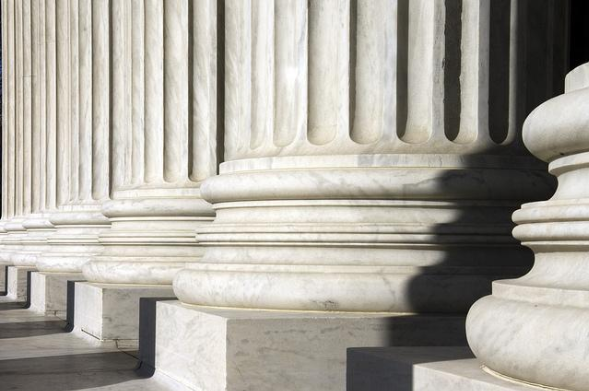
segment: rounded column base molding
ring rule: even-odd
[[[174,292],[182,302],[198,305],[245,308],[314,311],[379,312],[409,312],[465,313],[475,300],[488,293],[492,281],[498,277],[492,268],[487,270],[472,268],[423,268],[406,266],[284,265],[241,265],[194,264],[179,272],[174,281]],[[521,273],[523,269],[513,268],[513,275]]]
[[[380,155],[284,157],[242,160],[222,164],[220,176],[209,178],[201,187],[203,196],[212,203],[217,214],[214,222],[197,232],[197,241],[206,248],[202,261],[180,272],[173,283],[176,294],[184,303],[210,306],[295,310],[378,312],[465,313],[473,302],[491,291],[491,281],[498,278],[520,276],[530,269],[532,252],[518,245],[511,235],[511,215],[522,201],[551,194],[553,183],[541,169],[533,159],[519,157],[433,155]]]
[[[26,229],[27,234],[20,240],[23,249],[13,256],[13,263],[18,266],[35,266],[39,257],[49,252],[50,250],[47,240],[55,231],[55,229],[46,216],[40,213],[35,213],[22,222],[22,226]]]
[[[175,274],[187,265],[198,260],[202,256],[204,249],[196,242],[195,233],[211,222],[215,216],[210,204],[200,198],[200,191],[194,188],[180,189],[156,189],[120,190],[116,196],[121,198],[105,202],[102,211],[111,220],[112,228],[99,236],[99,240],[105,251],[83,267],[84,276],[89,282],[123,284],[171,285]]]
[[[589,138],[587,128],[589,121],[589,91],[577,69],[567,81],[567,92],[540,105],[525,120],[523,137],[526,145],[534,155],[549,163],[549,172],[558,178],[558,188],[550,200],[525,204],[512,217],[517,226],[513,232],[514,237],[533,250],[536,259],[530,272],[517,280],[498,281],[493,283],[493,294],[476,302],[468,313],[466,330],[470,347],[479,360],[486,366],[497,373],[526,383],[574,391],[589,391],[589,274],[588,270],[589,230],[589,188],[587,179],[589,172]],[[588,63],[579,69],[589,69]]]
[[[36,262],[36,266],[39,271],[45,272],[68,273],[81,273],[83,265],[91,260],[102,251],[102,247],[98,245],[87,245],[83,246],[69,245],[53,245],[50,253],[38,256]]]
[[[108,219],[100,213],[100,204],[72,204],[50,214],[48,219],[55,227],[55,232],[46,238],[50,250],[39,256],[36,263],[37,268],[43,272],[70,273],[81,273],[83,264],[92,260],[94,256],[99,255],[103,250],[98,240],[99,234],[109,229],[110,223]]]
[[[492,296],[488,296],[476,302],[471,309],[467,318],[467,335],[469,344],[474,353],[485,366],[502,375],[524,382],[550,387],[575,391],[586,391],[589,383],[589,357],[586,352],[589,345],[589,312],[587,307],[560,306],[540,304],[536,302],[508,300]],[[537,295],[543,295],[541,289]]]
[[[54,226],[49,220],[49,214],[45,215],[40,213],[32,215],[22,223],[23,227],[29,232],[33,230],[38,231],[45,230],[53,232],[54,230]]]
[[[101,256],[83,266],[82,271],[85,278],[89,281],[97,283],[128,284],[161,285],[171,285],[175,275],[181,270],[191,263],[198,261],[198,258],[192,257],[180,258],[182,257],[164,257],[160,258],[134,257],[107,257]],[[159,262],[158,259],[165,259]]]
[[[26,241],[28,234],[26,230],[23,226],[24,218],[20,217],[7,221],[4,227],[6,234],[3,240],[4,248],[3,252],[0,255],[0,261],[18,266],[27,266],[34,265],[34,261],[25,253],[26,249],[23,245],[23,241]]]

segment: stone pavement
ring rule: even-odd
[[[101,342],[91,337],[64,331],[65,321],[57,317],[43,316],[24,308],[24,303],[9,302],[6,297],[0,297],[0,390],[36,391],[103,390],[132,391],[136,390],[149,391],[179,390],[178,385],[172,385],[160,377],[142,378],[134,371],[138,364],[137,352],[119,349],[115,342]]]

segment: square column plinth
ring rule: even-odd
[[[75,295],[74,324],[75,330],[89,334],[101,340],[125,340],[134,345],[138,339],[139,331],[139,319],[140,297],[167,297],[174,298],[172,286],[103,284],[82,282],[75,284]]]
[[[156,336],[156,371],[197,390],[215,391],[268,390],[305,390],[340,391],[345,389],[346,377],[346,351],[348,347],[365,346],[392,346],[465,345],[464,326],[464,316],[421,316],[377,313],[371,314],[361,313],[264,311],[208,308],[184,305],[177,301],[162,301],[157,303]]]
[[[19,302],[23,302],[27,301],[28,282],[27,273],[32,272],[38,270],[34,267],[26,266],[9,266],[7,270],[8,277],[6,282],[7,284],[7,296],[12,300]]]
[[[84,281],[84,276],[80,273],[59,273],[35,272],[31,274],[31,310],[42,313],[46,315],[53,315],[61,318],[65,318],[67,307],[67,281]]]
[[[530,391],[541,388],[515,382],[489,373],[482,369],[479,361],[475,358],[468,347],[395,347],[391,348],[355,348],[348,351],[346,391],[384,390],[407,391]]]

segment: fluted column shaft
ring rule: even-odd
[[[25,107],[25,118],[29,118],[23,124],[25,130],[24,145],[24,183],[23,192],[24,196],[23,209],[25,219],[22,224],[26,231],[26,236],[21,240],[22,248],[14,258],[14,263],[18,265],[34,266],[38,255],[48,251],[47,238],[54,230],[45,213],[47,184],[46,168],[48,164],[47,157],[46,120],[45,52],[45,13],[44,0],[28,0],[23,2],[23,15],[26,15],[23,25],[25,33],[23,39],[25,66],[25,81],[24,85]]]
[[[84,276],[93,282],[144,284],[171,284],[174,274],[188,262],[194,262],[202,253],[195,240],[194,232],[213,218],[212,208],[200,197],[200,182],[216,173],[217,157],[217,2],[213,0],[194,2],[186,0],[111,1],[112,111],[113,156],[118,163],[113,166],[112,200],[104,204],[102,212],[111,220],[112,229],[99,237],[105,249],[103,254],[83,268]]]
[[[13,5],[10,0],[2,0],[1,6],[2,14],[2,47],[3,49],[2,62],[3,75],[2,80],[3,85],[2,92],[2,213],[0,223],[0,245],[4,251],[4,241],[7,235],[4,226],[9,222],[13,215],[14,190],[12,184],[14,165],[12,161],[14,155],[13,144],[12,106],[10,103],[10,94],[13,89],[10,82],[12,70],[10,53],[14,50],[13,39],[14,36],[10,26],[13,26]],[[6,257],[1,257],[2,261],[6,262],[10,260]]]
[[[227,0],[225,6],[225,159],[219,176],[205,180],[201,191],[216,211],[215,222],[196,236],[206,250],[202,261],[177,275],[173,286],[179,299],[190,304],[237,307],[302,310],[465,312],[476,299],[490,290],[490,282],[498,276],[520,274],[529,267],[530,253],[512,241],[510,215],[521,202],[549,195],[553,183],[542,174],[542,166],[521,147],[521,121],[537,100],[554,95],[552,80],[563,72],[564,58],[558,54],[537,62],[534,48],[516,47],[523,33],[530,41],[538,38],[525,17],[554,18],[552,35],[564,23],[545,11],[527,16],[528,3],[516,2],[429,0],[393,1],[317,1],[251,2]],[[544,75],[541,93],[528,88],[522,78],[529,69]],[[563,44],[553,38],[554,47]]]
[[[55,139],[58,145],[65,147],[57,154],[56,165],[57,182],[56,201],[58,208],[50,217],[50,221],[56,228],[56,233],[47,240],[52,248],[50,252],[37,260],[37,266],[41,271],[56,272],[81,272],[82,265],[100,252],[102,248],[98,242],[98,235],[109,228],[109,222],[100,211],[102,203],[109,199],[110,185],[110,121],[111,117],[109,43],[110,36],[109,23],[111,2],[104,0],[99,1],[83,0],[75,1],[57,0],[55,10],[56,40],[55,51],[56,55],[55,70],[57,85],[57,97]],[[121,158],[113,154],[113,168],[120,164]]]
[[[518,225],[512,233],[535,253],[535,262],[531,271],[520,279],[496,281],[493,285],[493,294],[476,302],[470,311],[467,320],[467,333],[469,345],[488,371],[512,378],[517,381],[561,389],[580,391],[589,390],[588,358],[586,352],[589,341],[589,275],[587,267],[589,245],[587,231],[589,224],[589,188],[587,184],[587,164],[589,156],[589,138],[586,131],[589,121],[589,63],[574,70],[567,76],[565,94],[547,101],[532,112],[526,121],[524,129],[524,143],[535,156],[549,163],[549,172],[558,178],[558,189],[550,200],[526,204],[512,216]]]
[[[34,8],[32,0],[25,0],[6,4],[7,18],[7,52],[8,58],[7,70],[8,82],[4,85],[8,90],[6,120],[7,164],[6,181],[8,202],[7,213],[13,218],[3,226],[8,233],[4,242],[9,245],[0,257],[17,265],[30,265],[32,261],[28,248],[31,238],[26,229],[26,223],[33,213],[35,198],[38,193],[38,187],[34,181],[34,166],[37,162],[38,150],[35,145],[36,140],[35,123],[33,119],[35,112],[35,94],[37,70],[33,50],[35,40]]]

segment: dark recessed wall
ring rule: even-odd
[[[571,0],[571,12],[570,35],[570,68],[572,69],[584,63],[589,62],[589,0]]]

